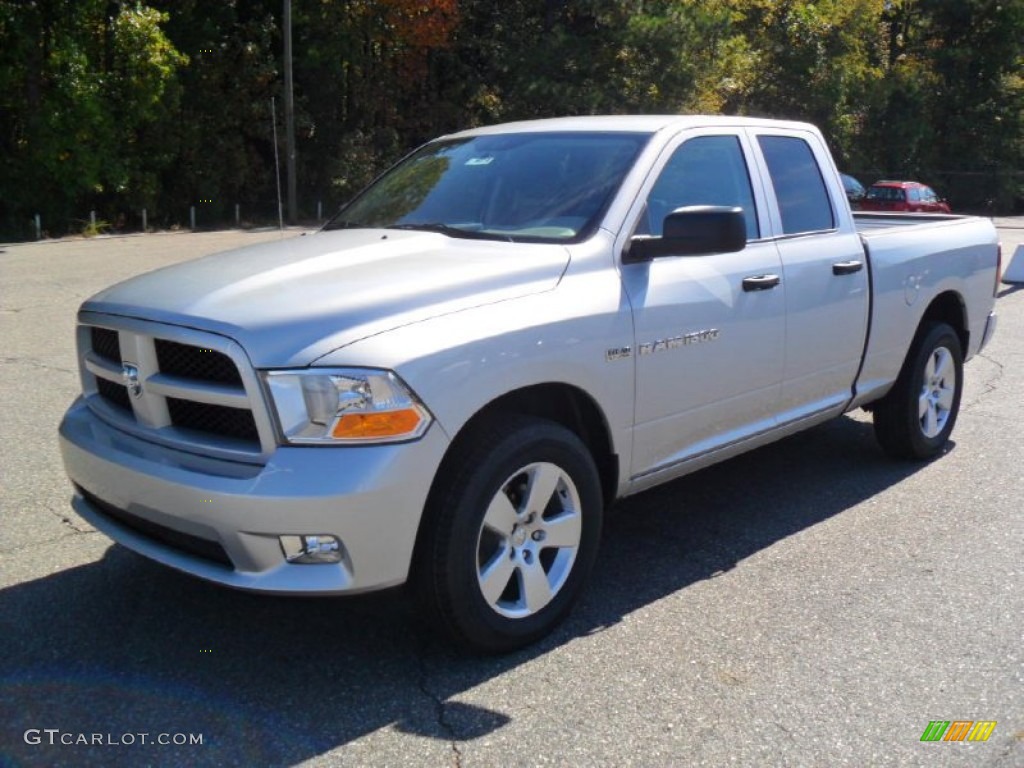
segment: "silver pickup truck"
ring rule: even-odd
[[[502,125],[449,135],[416,150],[360,194],[318,233],[195,260],[136,277],[89,298],[80,309],[77,343],[83,391],[60,425],[60,443],[77,513],[116,541],[156,561],[229,587],[303,595],[355,593],[409,583],[426,612],[453,641],[477,650],[500,651],[523,646],[551,630],[577,599],[595,559],[605,508],[624,497],[859,408],[871,409],[880,446],[893,457],[922,460],[939,455],[954,426],[963,388],[963,362],[979,352],[993,334],[1000,252],[992,222],[975,217],[851,215],[837,171],[819,132],[808,124],[722,117],[650,116],[569,118]]]

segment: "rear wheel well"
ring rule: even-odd
[[[965,306],[961,297],[952,291],[948,291],[941,294],[934,299],[925,312],[918,327],[915,339],[928,332],[928,329],[938,322],[945,323],[953,328],[960,340],[962,349],[966,356],[969,339],[969,331],[967,325]]]
[[[919,342],[936,323],[944,323],[950,326],[955,332],[960,342],[963,355],[967,355],[969,336],[964,302],[958,294],[952,291],[946,291],[933,299],[923,315],[908,348],[903,366],[907,366],[914,350]],[[876,400],[861,406],[868,411],[874,411],[882,400]]]

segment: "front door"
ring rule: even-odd
[[[635,228],[636,234],[660,236],[663,218],[676,208],[694,205],[726,205],[744,208],[749,244],[739,253],[660,257],[646,262],[622,264],[622,276],[635,318],[636,392],[633,473],[635,479],[772,428],[782,380],[786,290],[776,243],[761,238],[758,203],[765,203],[761,191],[753,188],[747,168],[750,148],[739,130],[735,134],[689,132],[670,148],[655,181],[649,182]]]

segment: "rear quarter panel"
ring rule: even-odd
[[[851,408],[884,396],[896,378],[923,316],[934,299],[947,291],[957,296],[964,310],[969,337],[965,360],[978,352],[987,318],[994,305],[994,287],[998,242],[996,231],[991,221],[980,217],[875,215],[857,213],[855,219],[866,245],[870,261],[873,296],[871,326],[864,362],[857,386],[857,396]]]

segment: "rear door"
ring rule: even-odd
[[[766,203],[762,186],[753,184],[747,167],[752,150],[743,131],[688,131],[668,146],[634,206],[627,232],[660,237],[664,217],[677,208],[695,205],[737,205],[745,210],[748,240],[746,248],[736,253],[665,257],[622,265],[622,278],[634,315],[636,388],[633,477],[638,478],[773,427],[783,370],[784,287],[776,244],[760,234],[769,223],[759,215]]]
[[[820,169],[832,167],[828,152],[816,135],[795,130],[754,131],[764,178],[768,180],[772,234],[780,253],[786,301],[784,368],[778,415],[780,425],[842,408],[852,395],[852,388],[861,361],[867,329],[869,306],[869,276],[866,256],[837,182],[827,183]]]

